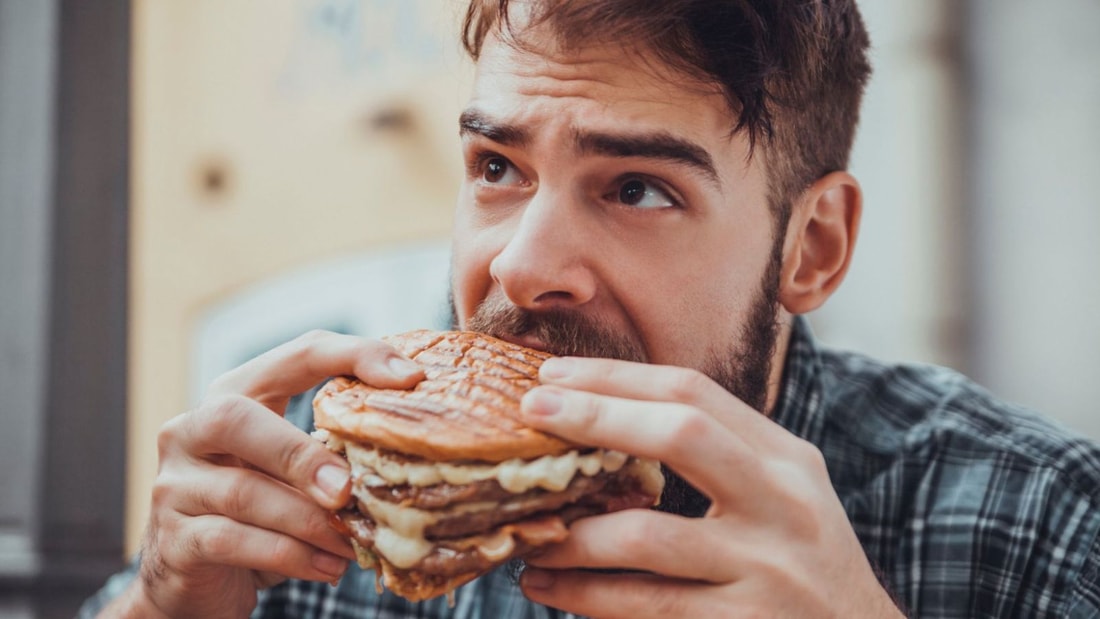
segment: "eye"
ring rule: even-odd
[[[518,184],[522,179],[519,173],[511,163],[505,158],[498,156],[489,156],[484,159],[481,166],[481,180],[486,183],[496,185],[511,185]]]
[[[635,177],[626,179],[619,185],[617,193],[613,198],[626,205],[644,209],[671,208],[678,206],[677,202],[663,189],[652,182]]]

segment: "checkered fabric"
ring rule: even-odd
[[[859,355],[822,349],[815,343],[806,320],[798,318],[794,329],[774,421],[822,449],[835,489],[866,552],[890,592],[910,616],[952,618],[987,617],[1100,617],[1100,447],[1028,411],[997,401],[984,390],[951,370],[925,365],[884,365]],[[506,618],[555,619],[569,615],[525,601],[508,570],[498,570],[460,588],[452,610],[443,598],[413,605],[389,593],[375,594],[374,575],[352,566],[337,586],[292,580],[262,592],[253,617],[380,618]],[[132,580],[136,565],[110,580],[100,593],[88,601],[79,616],[88,617]],[[306,397],[290,416],[302,428],[312,425]]]

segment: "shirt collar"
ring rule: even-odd
[[[819,444],[824,428],[824,413],[822,405],[822,391],[820,379],[821,359],[809,322],[803,315],[794,317],[784,369],[780,393],[772,417],[774,421],[794,434],[814,444]]]

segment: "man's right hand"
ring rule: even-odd
[[[254,608],[258,590],[290,578],[329,582],[338,580],[354,555],[349,543],[329,526],[329,511],[345,505],[351,496],[347,463],[282,417],[290,398],[333,375],[354,375],[370,385],[386,388],[411,388],[424,377],[418,367],[383,342],[325,332],[312,332],[274,349],[219,377],[197,409],[170,420],[158,436],[159,466],[153,494],[150,518],[142,550],[141,576],[108,612],[145,616],[244,617]]]

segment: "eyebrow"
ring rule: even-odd
[[[707,151],[697,144],[664,131],[615,134],[610,133],[575,130],[573,138],[578,152],[620,158],[640,158],[662,160],[687,166],[701,173],[714,184],[719,184],[719,178],[711,157]],[[476,134],[503,145],[514,147],[524,147],[530,143],[530,135],[524,128],[496,121],[483,112],[474,108],[469,108],[462,112],[459,119],[460,135]]]
[[[613,157],[628,158],[634,157],[669,161],[694,168],[716,184],[720,182],[712,158],[704,148],[692,142],[663,131],[635,134],[614,134],[580,131],[576,131],[574,137],[578,151]]]
[[[520,147],[526,146],[530,141],[528,132],[520,127],[497,122],[479,110],[473,109],[467,109],[461,113],[459,120],[460,135],[465,136],[471,134],[479,135],[505,146]]]

